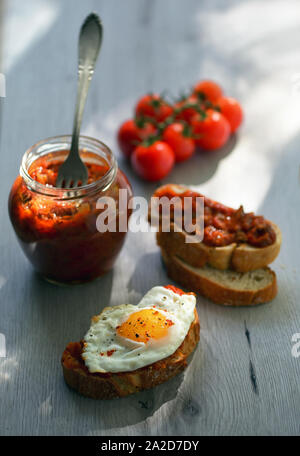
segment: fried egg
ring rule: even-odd
[[[148,365],[165,358],[174,353],[184,340],[194,319],[194,311],[197,300],[193,294],[178,293],[174,287],[167,288],[159,285],[150,290],[137,305],[128,304],[105,308],[99,316],[93,317],[90,328],[84,339],[84,347],[82,355],[86,366],[91,373],[120,372],[131,371]]]

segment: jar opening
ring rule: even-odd
[[[42,183],[32,177],[31,171],[37,161],[45,159],[47,163],[56,160],[63,162],[66,158],[70,149],[71,143],[71,135],[65,135],[45,139],[37,143],[27,150],[23,157],[20,169],[20,174],[27,185],[31,190],[46,196],[51,196],[57,199],[70,199],[77,198],[84,195],[89,195],[95,192],[107,190],[115,179],[118,168],[117,163],[111,150],[102,142],[93,138],[84,136],[80,136],[79,141],[79,148],[81,157],[85,164],[105,164],[108,169],[105,172],[100,178],[85,185],[76,187],[70,189],[66,188],[64,189]]]

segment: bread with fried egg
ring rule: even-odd
[[[91,327],[82,341],[68,344],[62,356],[62,364],[64,379],[70,387],[85,396],[97,399],[109,399],[117,397],[123,397],[147,389],[152,388],[168,380],[183,371],[187,365],[187,359],[194,350],[199,340],[200,327],[196,307],[196,300],[194,295],[190,293],[185,293],[174,287],[153,287],[137,306],[126,305],[106,308],[98,316],[93,317]],[[135,346],[137,333],[144,340]],[[183,310],[186,305],[187,311]],[[120,324],[116,325],[118,319]]]

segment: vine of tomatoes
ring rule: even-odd
[[[185,161],[192,157],[197,149],[204,151],[212,151],[223,147],[227,142],[231,134],[237,131],[243,120],[243,111],[240,104],[236,99],[224,95],[221,87],[213,81],[205,80],[197,83],[189,94],[177,100],[173,103],[168,102],[166,98],[157,94],[147,94],[140,98],[136,105],[134,118],[126,121],[121,125],[118,131],[118,144],[124,156],[130,160],[133,168],[140,177],[149,181],[159,181],[168,175],[176,163]]]

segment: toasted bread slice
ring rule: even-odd
[[[178,256],[192,266],[197,267],[202,267],[206,264],[214,268],[222,270],[233,269],[239,272],[244,272],[253,271],[265,267],[274,261],[278,255],[280,250],[282,239],[280,228],[272,222],[272,226],[276,234],[276,241],[272,244],[266,247],[260,248],[251,246],[248,244],[239,244],[234,243],[221,247],[213,247],[205,245],[203,242],[191,243],[186,243],[186,234],[182,231],[177,233],[174,228],[174,224],[170,225],[171,232],[157,232],[157,244],[163,249],[167,251],[170,256]]]
[[[253,271],[265,267],[274,261],[278,255],[281,247],[282,237],[280,229],[275,223],[265,220],[266,223],[271,225],[276,235],[275,241],[271,244],[264,247],[255,247],[244,241],[240,242],[237,241],[227,245],[219,246],[208,245],[204,242],[186,243],[187,233],[178,229],[174,223],[170,223],[170,232],[163,232],[161,228],[161,214],[153,212],[150,206],[148,217],[149,223],[153,223],[160,228],[157,234],[157,242],[160,247],[168,252],[172,256],[178,256],[191,265],[195,267],[201,267],[208,265],[214,268],[222,270],[232,269],[239,272],[244,272]],[[170,193],[180,197],[185,194],[190,195],[190,194],[202,196],[201,193],[193,192],[187,187],[181,185],[171,184],[167,184],[157,189],[153,196],[157,196],[161,197]],[[225,210],[234,211],[234,209],[228,208],[205,197],[206,204],[213,204]]]
[[[68,344],[62,355],[62,365],[64,378],[67,384],[73,389],[85,396],[96,399],[110,399],[118,397],[123,397],[147,389],[152,388],[170,379],[184,370],[187,365],[187,359],[195,348],[199,340],[200,326],[196,308],[194,312],[195,317],[184,340],[178,349],[171,355],[166,358],[149,365],[130,372],[110,373],[90,373],[86,366],[82,357],[83,345],[83,341]]]
[[[277,291],[277,286],[276,275],[271,269],[267,267],[244,273],[242,273],[231,270],[222,271],[206,265],[201,268],[193,267],[177,256],[172,256],[162,248],[161,252],[169,277],[183,286],[196,292],[208,298],[218,304],[236,306],[244,306],[260,304],[270,301],[275,298]]]
[[[176,232],[174,229],[174,224],[171,224],[171,232],[165,232],[159,231],[156,236],[157,240],[157,243],[162,249],[167,251],[170,256],[178,256],[191,265],[195,267],[202,267],[207,264],[218,269],[224,270],[230,267],[232,255],[237,245],[235,243],[222,247],[211,247],[206,245],[202,242],[192,243],[186,243],[186,235],[184,231]]]

